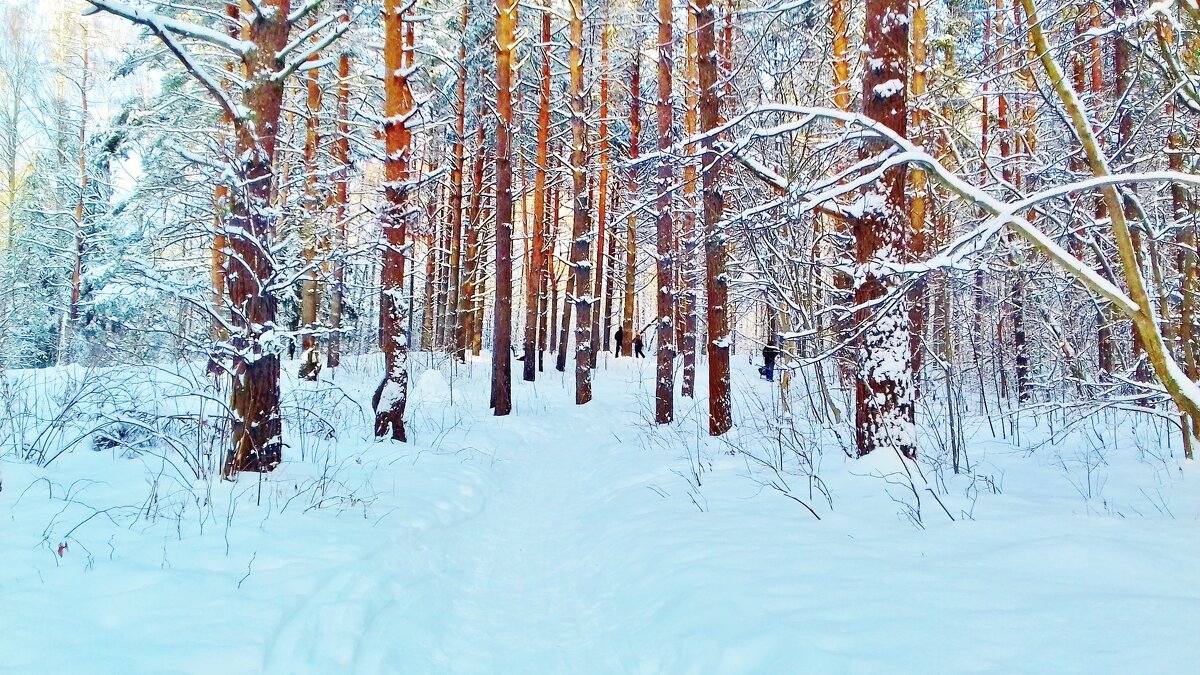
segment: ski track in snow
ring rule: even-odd
[[[519,672],[524,664],[538,663],[549,672],[569,672],[592,657],[584,652],[607,629],[606,620],[618,619],[605,613],[603,590],[612,581],[597,559],[587,554],[585,522],[604,522],[603,514],[580,515],[579,510],[607,493],[610,476],[596,475],[596,456],[617,442],[603,420],[571,406],[550,417],[519,416],[500,422],[504,430],[488,434],[500,475],[481,512],[437,529],[413,529],[363,559],[346,564],[287,614],[276,630],[263,663],[264,670],[278,668],[290,673],[322,673],[350,670],[357,673],[404,672]],[[412,644],[414,635],[424,637],[428,651],[397,653],[390,648],[389,632],[406,633],[405,644]],[[405,570],[399,564],[413,548],[424,554],[443,552]],[[415,599],[399,580],[408,577],[424,578],[428,587]],[[560,440],[564,417],[569,418],[570,442]]]

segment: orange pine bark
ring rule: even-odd
[[[336,169],[333,199],[335,203],[334,244],[336,250],[333,261],[332,286],[330,297],[330,334],[328,342],[327,364],[331,369],[340,366],[341,356],[343,307],[345,288],[345,251],[347,244],[347,220],[348,216],[350,163],[349,156],[349,130],[350,54],[348,48],[343,48],[338,61],[337,97],[336,108],[338,134],[331,148]],[[339,21],[347,24],[350,19],[348,11]]]
[[[727,253],[724,235],[718,228],[724,210],[723,197],[719,183],[722,162],[711,133],[720,123],[719,84],[719,69],[715,35],[716,14],[711,0],[698,0],[693,6],[696,12],[698,63],[700,131],[706,134],[701,143],[702,154],[701,164],[705,250],[709,369],[709,434],[715,436],[722,435],[732,428],[732,404],[730,386],[730,337],[728,322],[728,296]]]
[[[544,292],[546,273],[546,184],[549,156],[549,139],[551,76],[551,17],[549,11],[543,11],[541,17],[541,63],[538,106],[536,159],[534,194],[533,230],[530,246],[530,264],[526,273],[526,294],[525,359],[523,366],[523,380],[534,381],[536,372],[533,355],[538,346],[539,317],[544,313],[544,304],[540,299]]]
[[[235,126],[236,183],[231,196],[230,226],[227,235],[230,312],[235,332],[231,342],[236,352],[233,367],[230,406],[234,413],[231,447],[224,464],[225,476],[242,471],[271,471],[281,460],[283,447],[279,387],[280,365],[278,355],[264,345],[265,332],[275,330],[278,304],[275,295],[265,289],[276,273],[271,252],[276,234],[276,218],[271,207],[279,123],[285,83],[271,75],[278,69],[277,55],[288,42],[290,1],[286,0],[266,0],[262,3],[270,9],[256,21],[242,23],[242,39],[255,45],[243,61],[246,86],[241,99],[251,118],[239,120]]]
[[[495,251],[495,287],[493,324],[492,375],[492,390],[491,403],[496,417],[511,413],[511,356],[513,195],[512,182],[513,70],[512,65],[517,14],[516,0],[497,0],[496,45],[497,67],[497,107],[495,183],[496,194]]]
[[[634,326],[634,312],[636,299],[637,225],[636,209],[630,209],[626,222],[624,298],[622,329],[624,340],[621,346],[622,355],[628,357],[633,355],[632,345]],[[639,140],[641,128],[640,101],[640,72],[641,52],[639,44],[636,48],[631,65],[630,82],[630,110],[629,117],[630,135],[629,154],[631,165],[628,170],[628,192],[632,195],[637,194],[638,183],[636,161],[639,156]]]
[[[451,315],[449,329],[452,335],[454,353],[458,359],[465,360],[464,312],[461,302],[464,280],[462,268],[463,208],[463,181],[465,166],[465,124],[467,65],[467,39],[466,34],[469,18],[470,0],[463,0],[460,24],[461,33],[458,56],[453,161],[451,177],[450,211],[449,290],[448,304]]]
[[[698,242],[696,227],[696,201],[697,173],[694,157],[696,153],[696,143],[688,143],[686,149],[687,162],[683,171],[683,201],[684,205],[682,238],[681,275],[684,289],[679,297],[684,318],[683,333],[683,359],[681,396],[694,398],[698,323],[697,306],[697,290],[695,250]],[[685,45],[686,53],[685,134],[690,138],[696,134],[698,127],[698,66],[696,40],[696,14],[688,11],[688,27]]]
[[[318,341],[315,333],[320,302],[319,286],[320,270],[316,263],[318,243],[317,238],[317,220],[321,211],[318,201],[317,153],[320,142],[319,119],[323,98],[323,94],[318,77],[318,69],[309,69],[305,77],[306,95],[304,161],[305,172],[302,223],[302,263],[305,267],[301,291],[301,341],[302,351],[299,377],[308,380],[317,380],[321,366]],[[315,61],[318,57],[314,54],[309,60]]]
[[[675,313],[674,232],[671,184],[673,180],[673,167],[669,152],[674,143],[672,95],[673,44],[672,25],[672,0],[658,0],[658,77],[657,124],[659,156],[657,174],[657,213],[656,230],[657,252],[657,279],[656,286],[657,308],[656,324],[657,328],[655,418],[657,424],[671,423],[674,417],[674,360],[676,353],[674,333]]]
[[[879,449],[891,449],[910,458],[915,456],[911,378],[911,358],[908,313],[901,300],[872,317],[862,310],[858,319],[866,325],[860,338],[855,386],[857,455],[861,456]],[[866,306],[895,291],[897,283],[874,272],[879,263],[903,260],[908,237],[906,230],[906,168],[902,165],[888,169],[878,181],[863,188],[861,214],[851,219],[856,265],[855,305]],[[863,114],[902,136],[907,134],[908,36],[908,9],[906,0],[866,0],[865,53],[867,64],[863,79]],[[877,153],[888,150],[888,142],[872,138],[864,143],[866,152]]]
[[[607,254],[608,240],[607,222],[609,166],[608,112],[609,108],[609,42],[611,30],[608,18],[608,4],[605,0],[603,20],[600,30],[601,37],[600,52],[600,82],[598,134],[599,166],[597,181],[598,185],[597,216],[597,233],[595,250],[596,260],[593,293],[595,300],[592,321],[592,342],[594,351],[602,347],[607,352],[609,344],[609,337],[606,331],[601,340],[600,329],[601,299],[609,265]]]
[[[406,408],[408,383],[407,365],[409,341],[403,295],[408,231],[406,215],[410,193],[410,171],[412,140],[410,128],[413,102],[409,81],[409,54],[413,38],[411,23],[403,17],[401,0],[385,0],[383,16],[384,26],[384,76],[385,196],[381,219],[385,242],[381,278],[381,313],[382,325],[381,346],[384,356],[384,375],[373,397],[376,436],[405,442],[406,434],[403,416]]]

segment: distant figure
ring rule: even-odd
[[[643,345],[643,341],[641,335],[637,333],[633,340],[634,356],[637,358],[644,358]]]
[[[762,371],[763,376],[770,382],[773,382],[773,376],[777,357],[779,352],[777,348],[769,342],[763,349],[764,365]]]
[[[616,331],[615,336],[615,356],[619,358],[622,354],[625,335],[622,327],[619,326]]]

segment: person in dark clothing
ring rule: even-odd
[[[640,334],[634,336],[633,342],[634,354],[635,358],[644,358],[643,346],[643,342],[642,338]]]
[[[778,349],[772,343],[768,343],[763,349],[764,366],[762,370],[762,375],[770,382],[774,382],[773,377],[776,361],[778,354]]]
[[[625,335],[624,334],[623,327],[618,327],[615,334],[615,356],[619,358],[622,354]]]

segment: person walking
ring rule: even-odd
[[[764,360],[763,375],[769,382],[773,382],[774,371],[777,357],[779,353],[772,341],[764,346],[762,351]]]
[[[634,356],[637,358],[644,358],[643,346],[643,342],[641,334],[636,334],[633,340]]]
[[[615,336],[615,357],[619,358],[623,352],[623,347],[625,336],[623,329],[624,328],[619,326],[616,331]]]

